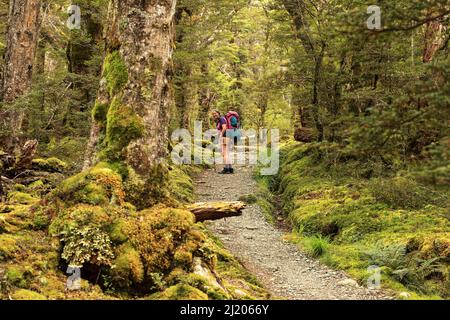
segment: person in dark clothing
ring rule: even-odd
[[[219,131],[222,155],[225,166],[224,169],[218,174],[233,174],[234,170],[231,164],[230,149],[230,145],[231,141],[227,136],[228,125],[227,122],[226,117],[221,115],[221,114],[218,110],[214,110],[212,115],[217,125],[217,130]]]

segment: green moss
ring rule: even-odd
[[[112,102],[107,115],[106,139],[105,141],[107,146],[102,155],[105,158],[113,162],[119,160],[123,160],[123,152],[130,142],[141,137],[144,131],[144,124],[142,118],[137,115],[131,107],[123,104],[120,97],[115,97]]]
[[[142,262],[140,256],[139,252],[134,249],[130,244],[122,244],[116,251],[116,258],[113,263],[114,267],[111,271],[112,278],[117,285],[122,288],[126,288],[130,287],[133,283],[136,284],[142,283],[144,279],[144,267]]]
[[[7,234],[0,234],[0,260],[4,260],[12,258],[15,253],[20,249],[17,245],[16,239],[14,236]]]
[[[34,213],[33,218],[33,229],[38,230],[43,230],[47,228],[50,224],[50,218],[47,214],[47,213],[42,210],[38,210],[38,211]]]
[[[83,204],[79,204],[63,211],[62,211],[49,227],[49,232],[54,235],[63,234],[86,227],[107,228],[111,222],[113,218],[104,208],[98,206],[94,206]]]
[[[163,292],[155,294],[149,297],[149,299],[156,300],[208,300],[208,295],[198,289],[188,285],[184,284],[178,284],[173,286],[172,286],[167,289]]]
[[[174,256],[179,247],[186,244],[190,239],[190,233],[193,231],[194,217],[190,212],[178,209],[164,208],[153,208],[141,212],[135,221],[131,220],[127,228],[127,232],[134,247],[138,248],[144,263],[147,274],[167,271],[172,267]],[[201,245],[201,240],[196,243],[193,242],[190,248],[184,248],[193,252]]]
[[[181,167],[173,166],[169,172],[170,187],[171,197],[177,201],[181,203],[189,203],[193,202],[194,194],[194,190],[193,181],[185,171],[183,171]]]
[[[121,244],[127,241],[128,237],[125,231],[127,225],[127,221],[125,219],[121,218],[112,224],[111,229],[109,232],[110,240],[117,244]]]
[[[27,193],[16,191],[17,192],[12,192],[8,194],[8,202],[12,204],[22,204],[26,205],[29,204],[33,204],[39,201],[39,199],[34,197],[31,195]]]
[[[118,93],[126,84],[128,80],[128,70],[121,56],[119,51],[114,51],[106,56],[104,63],[104,76],[106,80],[107,84],[107,88],[109,93],[111,97]]]
[[[93,118],[98,122],[101,123],[106,123],[107,115],[109,107],[109,105],[107,104],[100,103],[96,103],[93,108],[92,113]]]
[[[437,192],[421,186],[414,181],[403,177],[396,177],[391,179],[372,179],[368,185],[368,188],[376,200],[384,203],[395,209],[420,209],[428,205],[444,206],[450,202],[450,198],[443,193]]]
[[[22,289],[19,289],[12,294],[12,299],[17,300],[46,300],[46,298],[45,296],[34,291]]]
[[[405,178],[381,179],[365,180],[351,175],[346,177],[338,171],[348,172],[353,164],[337,164],[334,169],[324,165],[325,161],[318,159],[313,150],[317,147],[298,144],[289,144],[281,149],[280,174],[272,179],[273,191],[279,194],[283,210],[292,223],[296,237],[302,248],[334,268],[343,269],[364,284],[368,276],[367,269],[371,263],[382,267],[382,285],[398,291],[414,291],[420,295],[448,297],[448,277],[449,237],[450,223],[448,219],[448,195],[425,188]],[[385,248],[393,245],[404,249],[398,253]],[[437,250],[435,243],[440,243]]]
[[[13,190],[16,191],[21,192],[25,192],[26,194],[27,190],[27,187],[21,184],[16,184],[13,186]]]
[[[42,170],[50,172],[63,172],[67,169],[68,165],[63,161],[57,158],[53,157],[46,159],[33,159],[32,162],[33,167],[39,170]]]
[[[121,176],[111,169],[104,163],[99,163],[98,165],[86,172],[80,173],[67,179],[60,184],[53,194],[53,196],[57,197],[64,201],[67,205],[80,203],[106,206],[112,204],[121,204],[124,199],[124,194]]]
[[[126,195],[126,201],[131,203],[136,206],[138,210],[140,210],[151,207],[159,203],[176,206],[177,202],[171,197],[170,182],[168,175],[168,170],[166,166],[162,164],[153,166],[145,175],[139,175],[130,167],[128,171],[128,177],[124,182],[124,188]]]
[[[25,279],[23,271],[18,268],[14,267],[9,267],[6,272],[6,280],[12,285],[19,287],[26,287],[27,283],[26,279]]]

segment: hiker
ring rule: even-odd
[[[221,115],[221,114],[218,110],[214,110],[212,114],[214,120],[217,124],[217,129],[219,132],[219,138],[221,145],[221,149],[223,160],[224,165],[225,163],[224,169],[218,174],[233,174],[234,170],[232,167],[230,159],[231,145],[231,140],[227,136],[228,126],[228,122],[226,117]]]

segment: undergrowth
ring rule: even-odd
[[[298,243],[306,252],[332,267],[344,270],[364,285],[369,276],[368,267],[375,265],[382,269],[382,287],[399,292],[407,292],[413,298],[450,298],[450,214],[449,189],[417,182],[407,170],[383,170],[382,165],[374,163],[364,164],[351,159],[331,161],[321,145],[289,142],[281,148],[280,171],[278,175],[273,177],[258,177],[265,199],[274,199],[274,195],[280,199],[280,209],[293,226],[292,240]],[[263,210],[274,213],[273,203],[262,204]],[[272,193],[270,197],[265,194]]]

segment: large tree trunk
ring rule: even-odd
[[[106,34],[106,55],[100,89],[93,115],[93,124],[84,167],[87,168],[96,162],[96,154],[101,161],[124,163],[131,170],[135,179],[133,187],[133,199],[128,199],[139,207],[147,207],[153,204],[158,194],[152,194],[161,190],[166,170],[159,170],[168,153],[168,137],[169,111],[174,102],[172,87],[174,38],[175,34],[174,19],[176,0],[135,1],[131,0],[111,0],[109,9]],[[96,146],[101,146],[101,150],[97,150]]]
[[[35,55],[36,53],[41,21],[40,14],[41,0],[10,0],[9,9],[8,32],[7,30],[5,62],[2,79],[2,84],[0,93],[2,101],[8,105],[24,94],[30,89],[31,85]],[[1,137],[1,146],[8,151],[13,151],[18,148],[19,137],[21,132],[24,115],[22,111],[14,110],[3,110],[1,124],[6,136]]]

